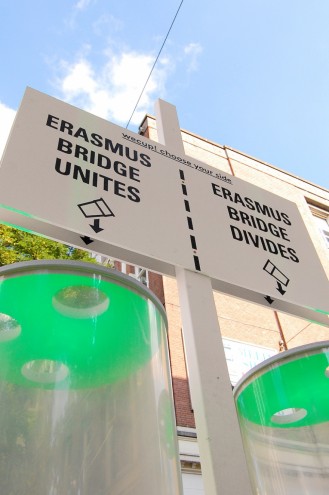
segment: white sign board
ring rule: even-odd
[[[188,156],[177,156],[164,146],[32,89],[27,89],[5,151],[0,172],[0,218],[2,222],[28,229],[58,240],[140,265],[158,272],[173,275],[175,266],[203,273],[212,278],[214,288],[251,301],[327,324],[329,319],[324,313],[329,311],[328,282],[302,219],[295,204],[242,180],[225,174]]]

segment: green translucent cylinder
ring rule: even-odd
[[[240,380],[234,391],[235,400],[252,483],[255,495],[327,495],[329,491],[329,342],[320,342],[287,351],[273,357],[254,368]]]
[[[94,264],[59,261],[39,261],[10,265],[0,269],[0,493],[11,495],[140,495],[150,494],[171,495],[181,494],[181,486],[166,336],[166,318],[161,304],[149,290],[130,277]]]

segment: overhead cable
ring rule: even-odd
[[[165,38],[160,49],[154,62],[150,72],[145,83],[139,96],[135,106],[130,117],[126,126],[126,130],[127,129],[135,112],[138,105],[146,87],[155,67],[163,49],[169,35],[177,17],[184,0],[181,0],[180,4],[177,10],[169,28]]]

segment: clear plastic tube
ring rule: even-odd
[[[249,469],[255,495],[327,495],[329,490],[329,408],[328,404],[329,390],[329,342],[320,342],[287,351],[269,359],[249,372],[236,386],[234,393]]]
[[[181,485],[166,338],[166,318],[160,302],[144,287],[129,277],[93,264],[62,262],[31,262],[0,268],[0,493],[8,495],[136,495],[154,494],[165,495],[181,494]]]

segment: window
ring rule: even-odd
[[[149,285],[148,275],[148,271],[146,269],[139,267],[135,266],[135,278],[141,282],[143,284],[148,287]]]
[[[329,249],[329,216],[325,219],[326,218],[315,217],[316,222],[321,233],[328,249]]]
[[[223,342],[227,363],[229,373],[232,385],[235,385],[238,381],[245,373],[258,364],[277,353],[275,349],[266,348],[261,346],[255,345],[226,338],[223,338]]]
[[[138,266],[132,265],[125,263],[121,262],[121,272],[127,274],[132,277],[136,279],[144,285],[148,287],[149,287],[148,271],[145,269]]]
[[[310,209],[316,223],[326,246],[329,250],[329,211],[326,210],[314,205],[310,205]]]

